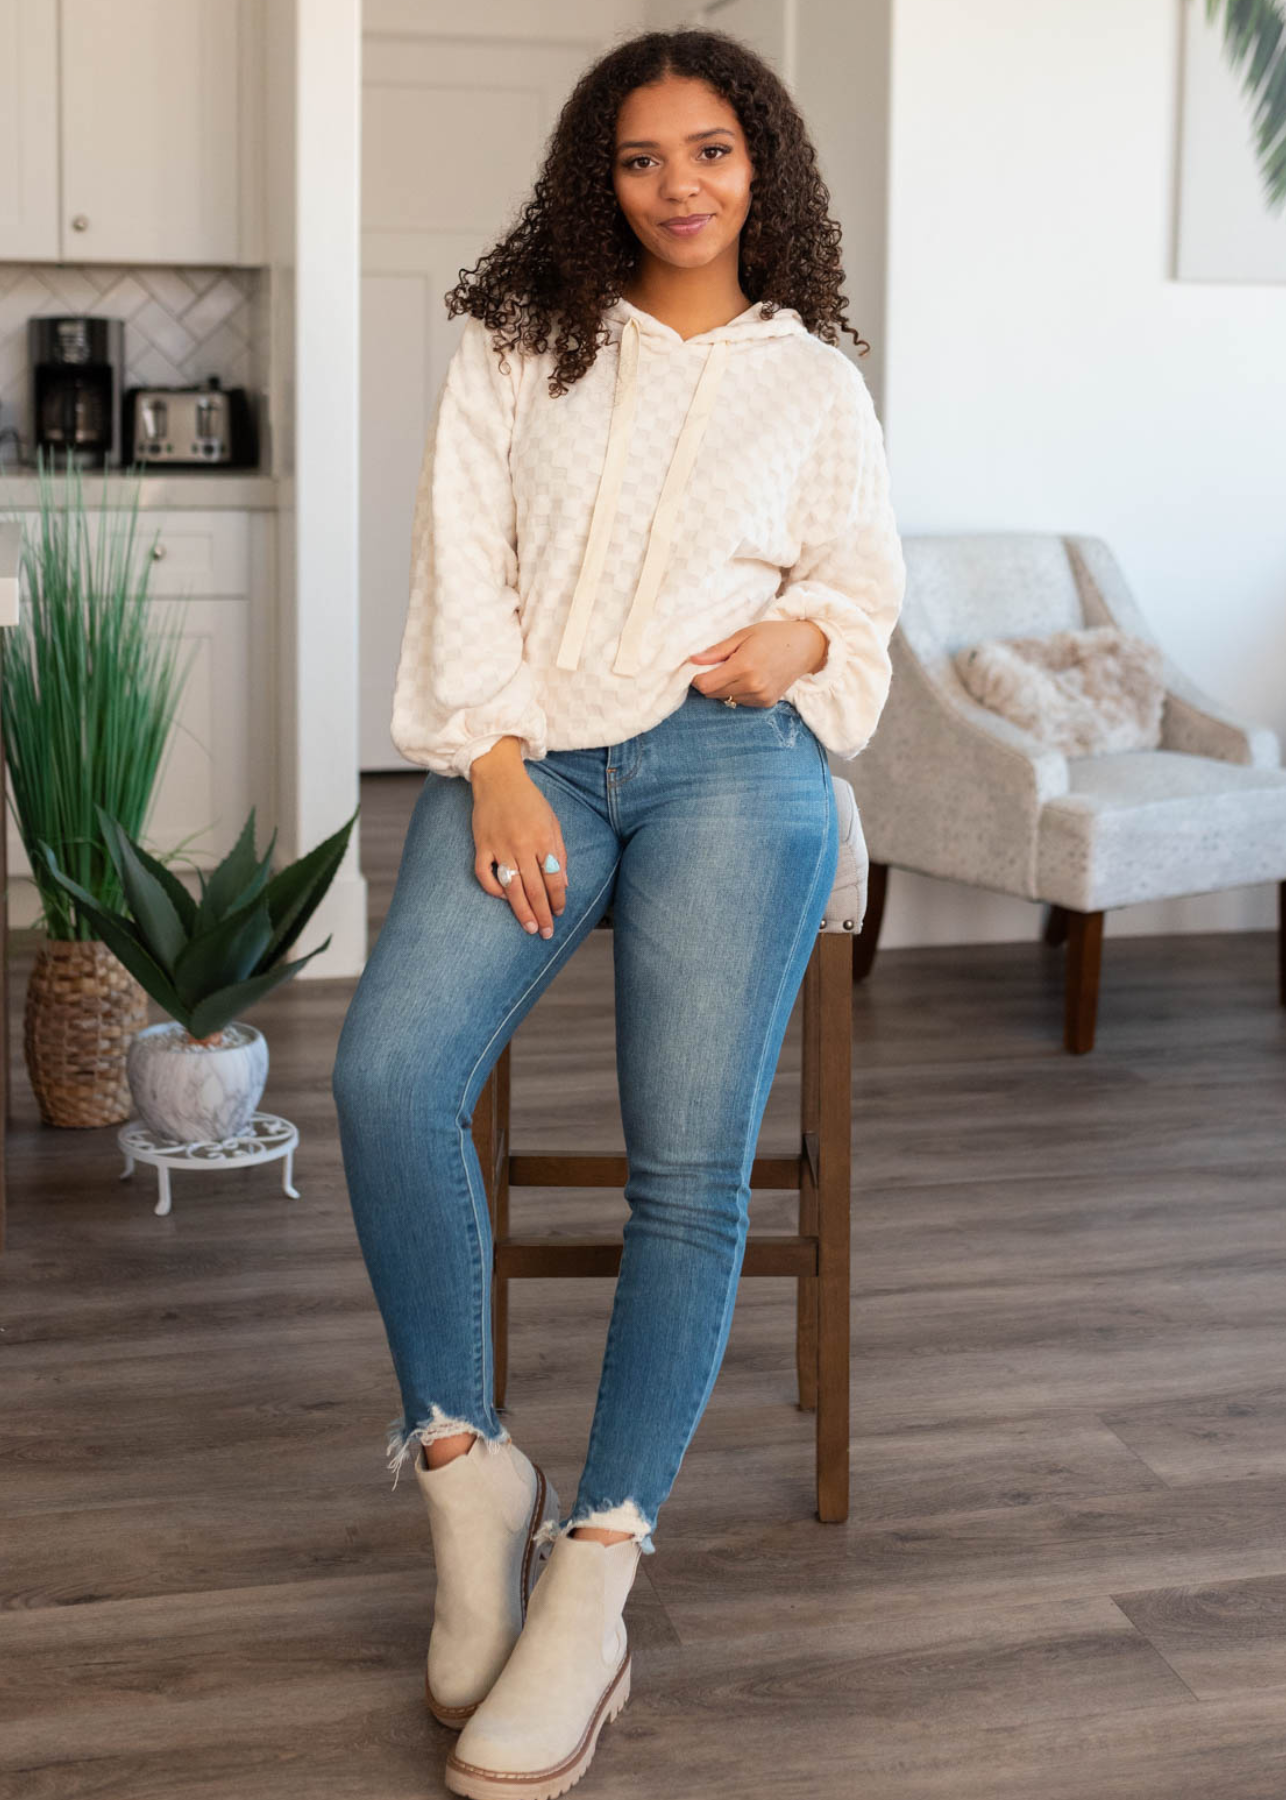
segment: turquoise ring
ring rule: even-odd
[[[546,855],[542,867],[543,871],[549,873],[560,872],[561,866],[558,858],[551,852]]]

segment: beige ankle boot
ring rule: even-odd
[[[472,1714],[501,1671],[522,1629],[530,1596],[549,1549],[534,1542],[543,1521],[558,1519],[558,1495],[543,1473],[510,1440],[495,1449],[478,1436],[469,1450],[437,1468],[428,1468],[422,1446],[414,1467],[429,1515],[437,1579],[433,1621],[426,1660],[426,1703],[439,1722],[458,1729]]]
[[[640,1546],[633,1538],[610,1544],[558,1535],[516,1644],[490,1692],[467,1723],[446,1761],[445,1780],[449,1792],[482,1800],[553,1800],[580,1779],[592,1760],[601,1728],[621,1711],[629,1696],[631,1656],[622,1611],[640,1560]]]

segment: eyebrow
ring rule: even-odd
[[[721,133],[730,137],[734,134],[728,127],[716,127],[688,134],[683,141],[689,143]],[[653,140],[624,140],[616,146],[617,150],[628,148],[658,148],[657,142]]]

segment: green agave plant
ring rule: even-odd
[[[339,830],[298,861],[269,878],[276,830],[261,862],[256,859],[254,809],[234,847],[207,879],[199,868],[200,898],[193,897],[173,872],[142,849],[111,814],[98,805],[98,822],[127,903],[128,913],[106,907],[59,867],[54,850],[42,840],[38,847],[52,874],[99,936],[158,1004],[201,1043],[215,1037],[229,1022],[328,947],[330,936],[314,951],[290,963],[281,962],[319,904],[342,861],[360,806]]]

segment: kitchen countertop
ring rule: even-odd
[[[86,506],[131,505],[136,491],[140,511],[196,509],[277,510],[287,498],[292,483],[251,470],[237,469],[217,470],[198,469],[160,471],[127,477],[117,470],[81,470],[80,475]],[[39,504],[39,483],[34,466],[0,462],[0,511],[37,508]],[[67,478],[61,467],[52,477],[55,491],[61,493]]]

